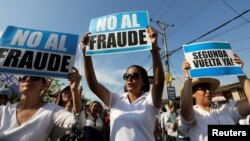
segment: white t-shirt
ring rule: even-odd
[[[103,122],[99,116],[98,117],[94,123],[94,119],[92,115],[91,114],[87,114],[89,115],[86,117],[86,126],[90,126],[94,127],[100,131],[102,130],[103,126]]]
[[[122,95],[111,93],[110,96],[110,107],[111,111],[110,118],[110,141],[151,141],[155,140],[154,138],[154,134],[153,134],[155,127],[155,117],[158,113],[158,109],[154,107],[152,100],[152,98],[151,93],[145,93],[140,97],[136,100],[131,103],[130,102],[128,98],[126,93]]]
[[[250,125],[249,120],[250,122],[250,115],[248,115],[248,116],[244,118],[239,120],[239,124],[242,125]]]
[[[168,128],[167,127],[165,118],[167,113],[168,112],[162,112],[160,116],[161,122],[161,128],[165,130],[167,133]]]
[[[210,112],[208,112],[202,109],[198,106],[197,105],[193,106],[194,112],[194,117],[192,121],[186,121],[181,115],[181,123],[180,128],[182,128],[187,131],[189,138],[190,136],[191,141],[207,141],[208,139],[208,125],[234,125],[238,122],[241,117],[236,107],[235,108],[235,103],[234,101],[230,102],[230,103],[222,105],[219,107],[212,106]]]
[[[55,131],[57,133],[65,133],[65,129],[69,129],[76,121],[74,114],[67,111],[63,108],[55,104],[50,103],[46,104],[42,107],[27,121],[21,125],[17,122],[16,113],[16,109],[17,103],[13,104],[8,103],[6,106],[1,106],[0,109],[0,140],[9,141],[46,141],[50,135],[51,131],[52,132],[55,130],[59,130],[62,132]],[[52,135],[50,136],[52,136],[56,138],[60,136]]]

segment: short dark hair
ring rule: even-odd
[[[148,92],[150,88],[150,85],[147,72],[143,67],[136,65],[131,65],[131,66],[127,68],[127,70],[134,67],[138,69],[142,79],[144,80],[144,84],[141,89],[142,92]],[[127,92],[127,89],[125,84],[124,89],[124,91]]]

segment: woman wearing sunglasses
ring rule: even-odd
[[[153,87],[149,93],[150,86],[148,78],[147,71],[143,67],[136,65],[130,66],[127,70],[123,77],[125,81],[125,94],[121,95],[116,94],[112,92],[98,82],[96,78],[93,66],[91,56],[85,56],[86,47],[89,41],[89,32],[85,35],[81,42],[83,48],[84,64],[86,78],[88,85],[93,92],[104,102],[104,104],[109,106],[111,110],[110,120],[111,124],[110,137],[110,141],[118,141],[122,140],[131,141],[150,141],[154,140],[154,135],[153,133],[154,129],[155,117],[161,105],[162,94],[164,85],[164,73],[162,64],[159,52],[159,48],[157,44],[157,35],[156,31],[152,28],[148,28],[148,33],[151,40],[152,46],[151,55],[152,53],[153,69],[154,76],[153,81]]]
[[[65,110],[65,109],[53,103],[44,103],[42,99],[44,98],[45,92],[48,88],[48,81],[44,77],[28,76],[21,76],[19,79],[19,90],[21,94],[21,98],[20,102],[13,104],[8,103],[6,106],[0,106],[0,140],[25,141],[44,141],[49,139],[51,140],[55,140],[61,136],[65,131],[73,125],[76,121],[74,114]],[[75,71],[69,73],[70,88],[74,96],[76,97],[73,105],[73,109],[74,113],[81,113],[81,105],[80,96],[78,93],[78,87],[81,77],[76,69]]]

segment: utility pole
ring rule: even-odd
[[[165,48],[164,47],[165,51],[165,54],[166,58],[165,62],[166,70],[166,79],[165,77],[166,83],[167,85],[171,86],[172,76],[172,74],[170,72],[169,57],[169,54],[167,46],[167,34],[166,30],[170,25],[170,27],[174,27],[173,23],[172,25],[166,24],[163,20],[163,22],[158,21],[160,20],[156,21],[155,21],[151,19],[150,19],[150,21],[157,23],[157,24],[160,28],[162,31],[163,32],[157,31],[157,32],[161,34],[163,37],[163,44]]]

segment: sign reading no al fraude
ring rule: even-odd
[[[148,23],[148,12],[144,11],[137,11],[135,12],[129,12],[117,13],[97,18],[91,20],[89,30],[91,34],[90,39],[90,44],[86,51],[86,55],[90,56],[95,55],[118,53],[119,53],[150,50],[152,48],[150,40],[147,33]]]
[[[68,73],[72,68],[74,64],[75,57],[78,40],[78,35],[63,33],[47,31],[16,27],[12,26],[8,26],[3,35],[0,41],[0,72],[6,73],[23,74],[29,75],[57,77],[62,77],[67,78]]]

